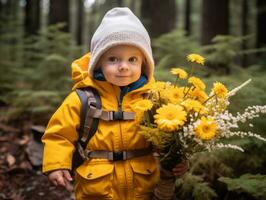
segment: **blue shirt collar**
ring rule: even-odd
[[[136,81],[132,83],[127,86],[120,87],[121,91],[121,97],[122,97],[127,93],[131,91],[135,90],[141,87],[147,83],[147,77],[145,75],[141,75],[139,79]],[[101,70],[96,70],[98,71],[94,71],[94,79],[101,81],[106,81],[105,77],[104,76],[104,75]]]

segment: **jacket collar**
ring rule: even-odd
[[[127,93],[137,89],[143,86],[147,83],[147,77],[145,75],[141,75],[139,79],[136,81],[126,86],[120,87],[121,91],[120,97],[122,97]],[[93,78],[99,81],[106,81],[105,77],[104,76],[104,75],[101,70],[97,70],[99,71],[95,71],[93,75],[94,76]]]

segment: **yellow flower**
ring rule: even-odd
[[[180,87],[178,88],[182,89],[184,94],[185,94],[189,91],[189,87]]]
[[[206,86],[203,81],[200,81],[202,80],[196,77],[193,76],[189,78],[188,81],[190,83],[194,85],[194,87],[199,88],[197,89],[203,90],[207,87]]]
[[[153,103],[149,100],[146,99],[138,101],[131,106],[132,107],[133,111],[138,112],[143,112],[151,109],[153,105]]]
[[[163,94],[163,97],[167,98],[169,101],[170,102],[175,104],[181,102],[183,99],[184,95],[183,90],[182,88],[174,87],[169,87],[169,89],[165,90]]]
[[[205,58],[198,54],[190,54],[187,56],[187,60],[190,62],[195,62],[199,64],[204,65]]]
[[[202,117],[198,126],[197,126],[195,130],[196,134],[197,137],[203,140],[210,140],[215,137],[216,132],[217,128],[217,124],[214,120],[210,118]]]
[[[158,81],[156,81],[152,86],[151,91],[159,92],[163,91],[166,87],[166,82]]]
[[[227,88],[221,83],[219,82],[217,82],[213,84],[213,88],[212,90],[215,95],[220,98],[223,98],[227,96],[228,92]]]
[[[155,121],[155,122],[158,126],[158,128],[166,132],[169,132],[177,130],[185,123],[186,119],[187,113],[184,111],[182,106],[176,105],[170,103],[166,105],[164,105],[160,108],[156,110],[157,114],[154,115]]]
[[[204,106],[198,101],[196,100],[189,99],[185,100],[182,104],[187,109],[185,110],[190,111],[192,110],[196,112],[199,112],[204,110]]]
[[[188,75],[186,71],[180,68],[172,68],[171,71],[172,74],[177,75],[179,75],[177,76],[181,79],[186,79]]]
[[[202,103],[206,101],[208,97],[208,96],[204,91],[197,88],[194,88],[196,89],[190,91],[189,93],[192,98],[195,98]]]
[[[144,136],[148,141],[152,142],[156,147],[160,145],[161,140],[159,132],[160,132],[159,129],[155,128],[148,127],[144,126],[140,126],[140,129],[138,133]]]

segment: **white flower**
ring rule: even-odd
[[[246,81],[239,86],[235,88],[228,93],[228,97],[235,95],[236,93],[237,92],[249,83],[251,82],[251,79],[250,79]]]
[[[240,150],[238,151],[245,152],[243,151],[245,150],[240,147],[236,145],[228,144],[218,143],[218,145],[217,143],[215,147],[219,149],[220,148],[230,148],[236,150]]]

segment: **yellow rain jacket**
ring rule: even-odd
[[[84,199],[91,199],[95,200],[106,199],[125,200],[144,199],[151,199],[152,191],[159,178],[159,171],[156,159],[155,159],[152,154],[134,158],[124,161],[109,161],[106,159],[89,159],[76,169],[75,192],[77,200]],[[80,124],[80,114],[81,104],[79,98],[74,90],[78,88],[86,87],[90,86],[97,89],[101,97],[102,105],[102,109],[108,111],[116,111],[118,108],[118,100],[120,93],[120,88],[105,81],[101,81],[95,80],[89,77],[87,70],[90,55],[88,54],[72,63],[72,77],[74,81],[74,85],[73,90],[54,114],[50,120],[42,140],[44,144],[43,173],[58,169],[71,169],[72,159],[72,155],[75,149],[74,144],[78,138],[77,130]],[[99,150],[116,151],[140,149],[149,147],[150,143],[147,142],[143,136],[138,133],[138,126],[134,120],[126,121],[106,121],[100,120],[98,129],[86,147],[91,150]],[[154,80],[152,79],[142,87],[127,93],[123,98],[122,103],[122,110],[132,112],[130,105],[143,98],[143,94],[147,92]]]

